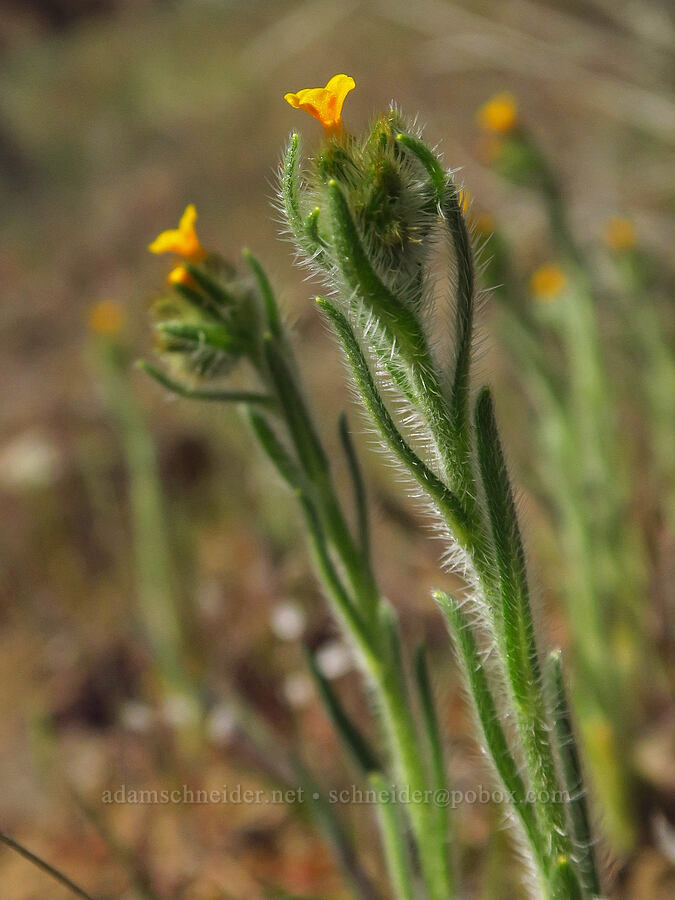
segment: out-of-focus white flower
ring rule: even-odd
[[[148,705],[140,701],[128,701],[122,707],[120,711],[120,720],[123,727],[130,731],[141,734],[146,733],[150,730],[153,724],[155,716],[154,710]]]
[[[179,693],[169,694],[164,700],[161,711],[164,722],[170,726],[177,729],[184,728],[194,724],[197,720],[198,716],[198,710],[194,699],[185,694]]]
[[[328,680],[337,679],[353,669],[354,665],[354,661],[353,656],[348,646],[340,640],[333,640],[323,645],[316,653],[316,663],[319,670]]]
[[[305,623],[305,616],[303,611],[297,603],[289,600],[279,603],[273,608],[270,619],[270,624],[273,632],[280,640],[287,641],[291,641],[299,639],[304,631]]]
[[[222,746],[229,744],[236,730],[236,722],[230,705],[226,703],[222,703],[215,706],[208,716],[206,728],[209,739],[215,744]]]
[[[53,440],[40,430],[32,429],[15,436],[0,449],[0,482],[5,488],[26,489],[47,487],[55,481],[62,469],[62,455]]]
[[[297,708],[306,706],[312,699],[314,691],[314,687],[310,678],[305,673],[299,672],[287,676],[283,684],[283,692],[286,699],[290,706]]]

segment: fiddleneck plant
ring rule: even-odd
[[[531,608],[524,550],[489,387],[474,393],[471,368],[476,289],[473,248],[457,185],[440,160],[395,108],[377,118],[361,140],[344,131],[340,110],[354,79],[338,74],[325,87],[286,95],[286,101],[321,121],[325,137],[312,160],[303,160],[299,136],[293,133],[283,158],[280,183],[281,206],[300,259],[325,281],[331,297],[316,300],[340,342],[362,402],[386,449],[423,499],[448,539],[448,564],[462,573],[467,586],[461,598],[435,592],[463,668],[484,750],[492,764],[533,877],[528,881],[534,896],[564,898],[600,895],[582,778],[557,651],[542,662],[539,633]],[[156,306],[159,347],[171,370],[142,362],[143,368],[167,388],[190,398],[243,403],[257,440],[300,503],[324,591],[360,661],[386,735],[385,756],[371,749],[326,682],[320,686],[332,719],[379,793],[378,818],[394,896],[435,900],[454,896],[457,882],[450,861],[447,813],[433,799],[446,785],[445,758],[423,653],[408,680],[395,611],[379,590],[371,558],[365,489],[346,422],[341,419],[340,434],[352,475],[358,527],[353,535],[335,490],[329,458],[310,413],[291,344],[269,282],[257,258],[244,251],[251,277],[241,278],[198,243],[189,207],[178,230],[162,234],[149,249],[177,254],[181,261],[170,275],[171,291]],[[433,253],[443,237],[452,255],[453,352],[441,354],[431,318],[434,302],[430,273]],[[246,360],[258,385],[250,390],[228,390],[207,383]],[[387,776],[411,794],[401,811],[382,788]]]

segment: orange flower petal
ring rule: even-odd
[[[347,95],[356,86],[353,78],[343,74],[339,74],[332,77],[324,88],[304,89],[296,93],[286,93],[283,98],[293,107],[304,110],[319,121],[328,135],[340,133],[342,129],[342,108]]]
[[[188,204],[180,220],[178,228],[164,231],[148,246],[149,251],[156,254],[171,252],[191,261],[196,261],[205,257],[206,253],[197,236],[195,226],[197,214],[194,204]]]

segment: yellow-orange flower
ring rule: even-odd
[[[636,245],[636,231],[634,225],[628,220],[624,218],[613,218],[608,221],[606,225],[604,235],[605,243],[610,250],[621,251],[631,250]]]
[[[553,263],[549,263],[542,266],[535,270],[530,279],[530,288],[533,295],[538,300],[545,301],[553,299],[561,293],[565,288],[568,280],[560,267]]]
[[[498,134],[506,134],[514,130],[518,123],[518,111],[515,97],[511,93],[503,92],[494,96],[489,100],[478,110],[477,117],[479,124],[488,131]]]
[[[89,311],[88,321],[89,329],[96,334],[108,337],[112,337],[118,334],[122,329],[124,322],[124,312],[122,307],[118,302],[107,300],[96,302]]]
[[[473,229],[476,234],[483,236],[489,235],[493,233],[495,228],[495,221],[493,216],[489,213],[485,212],[481,212],[471,222]]]
[[[458,200],[458,204],[461,211],[465,216],[467,215],[472,203],[473,198],[469,191],[465,188],[462,188],[459,192]]]
[[[186,208],[180,220],[178,228],[164,231],[149,245],[148,249],[154,254],[174,253],[190,261],[197,261],[202,259],[207,255],[196,234],[195,225],[197,217],[196,207],[190,203]]]
[[[168,283],[172,285],[181,284],[185,285],[189,287],[194,287],[195,283],[193,278],[185,266],[179,265],[172,269],[167,277]]]
[[[283,98],[294,108],[298,108],[307,112],[321,123],[327,136],[340,134],[343,129],[341,114],[346,95],[356,86],[353,78],[344,74],[339,74],[332,77],[324,88],[303,89],[296,93],[286,93]]]

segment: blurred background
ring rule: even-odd
[[[444,632],[429,597],[429,589],[453,584],[439,569],[440,547],[376,453],[351,402],[338,352],[309,300],[316,289],[294,266],[273,210],[277,164],[290,129],[301,129],[310,148],[319,126],[283,103],[283,93],[323,84],[336,72],[350,73],[358,83],[345,108],[346,128],[357,131],[393,100],[422,125],[466,183],[479,232],[495,232],[484,253],[505,264],[498,274],[487,268],[481,373],[493,383],[514,477],[522,492],[524,525],[547,633],[568,650],[597,818],[608,838],[600,849],[618,898],[675,896],[675,721],[671,694],[675,579],[673,513],[673,182],[675,25],[665,2],[496,0],[346,0],[340,3],[203,0],[4,0],[0,6],[0,261],[3,399],[0,426],[0,828],[101,896],[163,898],[348,897],[346,885],[306,807],[277,804],[103,803],[105,790],[276,786],[294,783],[299,766],[308,768],[326,789],[354,781],[306,673],[302,643],[319,652],[323,669],[358,716],[367,722],[367,697],[317,593],[294,505],[256,453],[238,413],[170,398],[130,365],[152,351],[147,309],[166,277],[165,263],[146,253],[147,244],[195,202],[202,242],[238,263],[240,247],[249,245],[267,265],[294,328],[304,374],[328,444],[337,447],[336,410],[347,409],[358,440],[376,513],[375,556],[381,580],[412,641],[427,637],[451,757],[450,780],[459,790],[487,783]],[[464,803],[452,817],[467,895],[488,898],[519,897],[518,879],[498,809]],[[520,120],[556,175],[556,200],[505,164],[476,119],[477,109],[502,90],[515,95]],[[7,849],[0,849],[0,882],[5,900],[68,897],[67,892]],[[367,808],[337,810],[355,832],[363,867],[377,881],[382,870]],[[572,258],[569,291],[538,298],[532,272]],[[199,697],[164,678],[156,649],[169,645]],[[566,299],[582,313],[584,341],[555,306]],[[597,465],[590,490],[576,475],[591,448]],[[90,310],[102,301],[117,311],[98,328]],[[166,605],[149,613],[154,590]],[[563,209],[566,233],[555,230]]]

